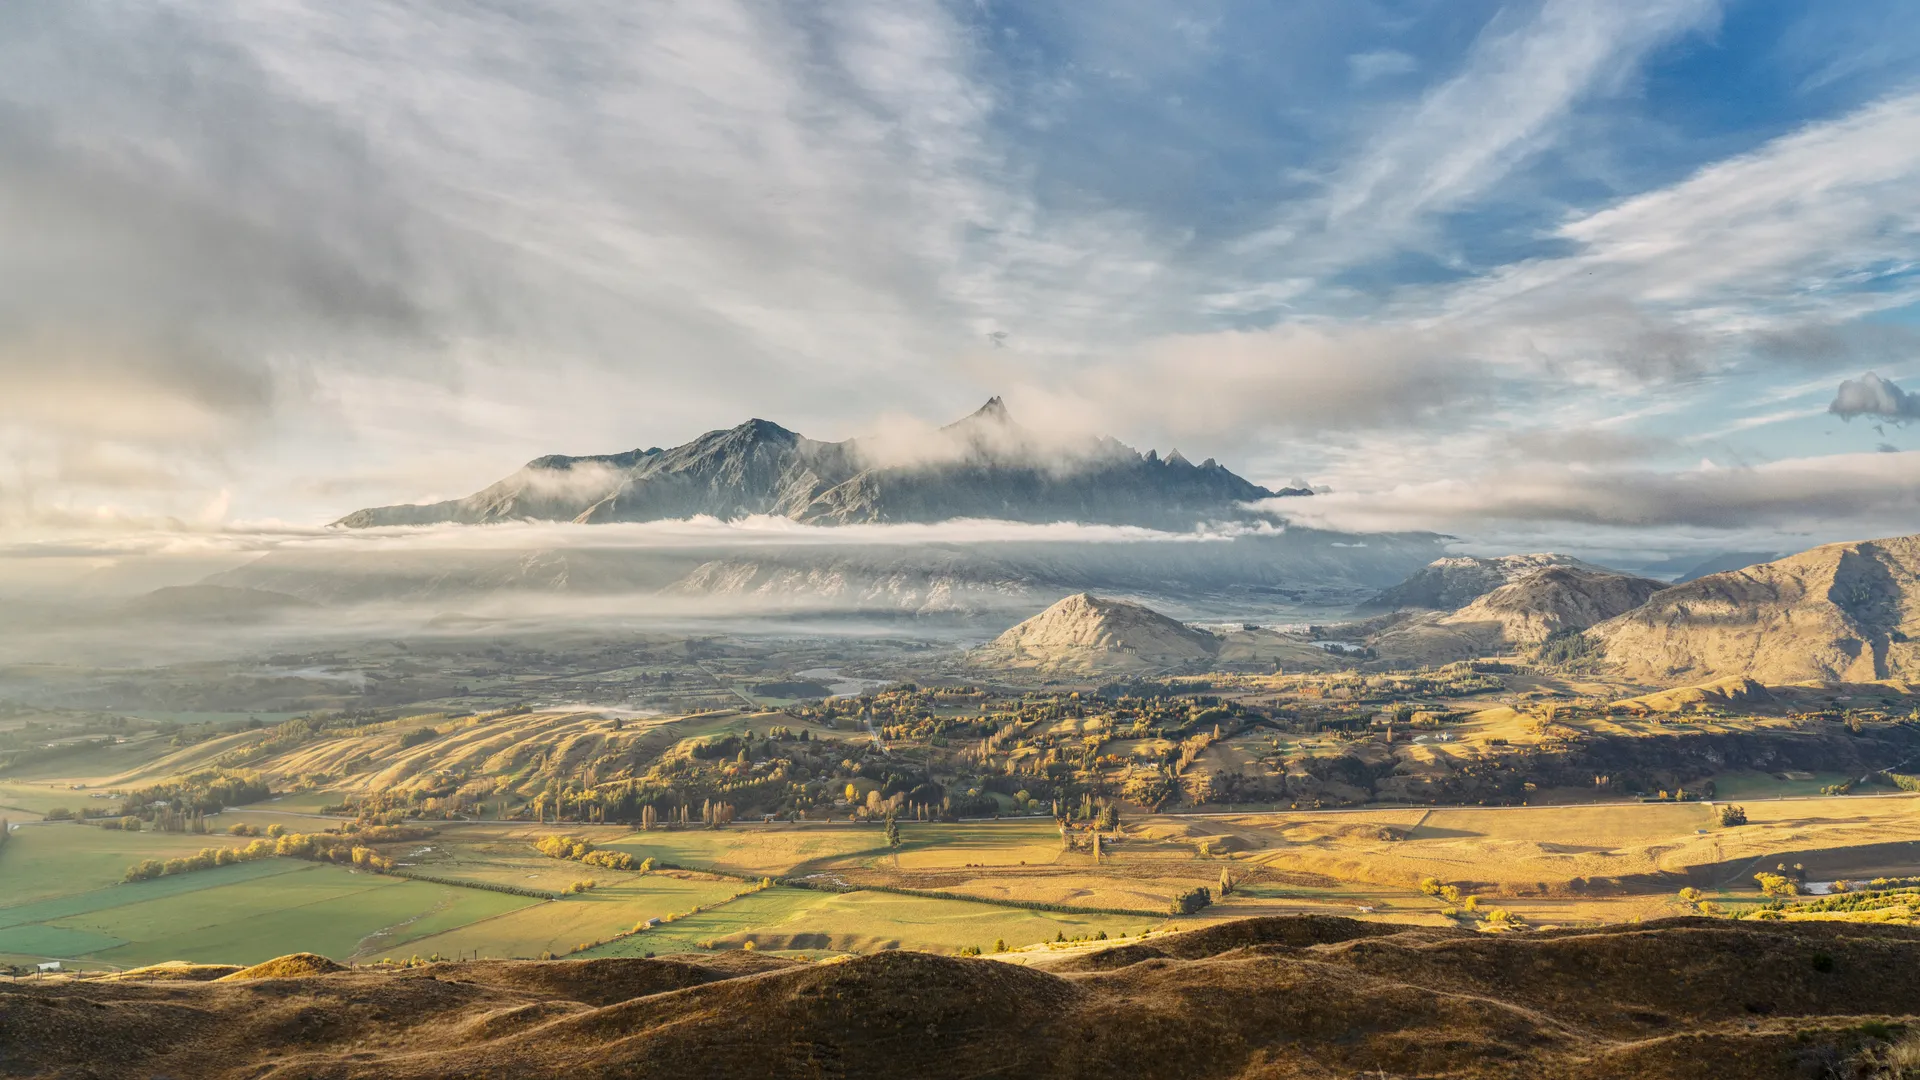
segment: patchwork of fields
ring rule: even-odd
[[[76,966],[125,968],[166,960],[249,963],[300,950],[358,962],[415,955],[506,957],[639,955],[711,948],[823,954],[911,947],[947,952],[1137,934],[1151,929],[1254,915],[1315,912],[1440,925],[1465,918],[1419,884],[1437,878],[1536,927],[1687,914],[1677,890],[1690,884],[1721,905],[1757,902],[1752,874],[1795,863],[1810,881],[1920,872],[1920,796],[1750,802],[1747,826],[1719,828],[1709,805],[1686,803],[1144,816],[1122,824],[1097,862],[1086,847],[1066,851],[1052,821],[1024,819],[956,824],[903,823],[898,849],[873,825],[759,825],[636,832],[620,826],[566,825],[565,830],[604,848],[683,867],[638,874],[542,856],[533,843],[560,827],[516,823],[443,823],[429,838],[389,844],[383,853],[418,880],[278,857],[124,884],[128,865],[244,842],[221,834],[126,833],[73,823],[17,823],[0,855],[0,964],[58,959]],[[312,815],[328,795],[311,793],[231,810],[217,821],[312,831],[331,824]],[[1235,888],[1197,916],[1159,916],[1176,893],[1221,883],[1223,872]],[[850,893],[758,884],[760,878],[797,879]],[[590,879],[594,888],[546,900]]]
[[[253,963],[289,952],[288,944],[345,960],[373,958],[434,934],[540,903],[532,898],[425,883],[286,859],[269,859],[133,883],[102,883],[97,873],[52,874],[62,847],[85,841],[90,849],[87,863],[97,870],[111,857],[123,868],[130,858],[179,846],[166,841],[206,841],[207,837],[153,837],[108,833],[76,825],[49,825],[18,829],[4,853],[5,906],[0,906],[0,957],[19,963],[58,959],[86,966],[130,967],[166,960]],[[121,841],[118,852],[88,834]]]

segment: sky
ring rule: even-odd
[[[1773,551],[1920,530],[1920,22],[1896,0],[1254,2],[822,0],[814,4],[583,0],[67,0],[0,6],[0,545],[169,543],[168,536],[304,534],[357,507],[465,495],[538,455],[665,446],[757,416],[826,440],[962,416],[999,393],[1018,419],[1209,458],[1274,487],[1300,476],[1331,491],[1287,506],[1302,523],[1349,529],[1440,529],[1470,550]]]

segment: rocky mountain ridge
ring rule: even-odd
[[[762,418],[704,434],[680,446],[580,457],[549,455],[529,462],[515,473],[472,495],[439,503],[365,508],[334,523],[347,528],[527,520],[566,521],[588,524],[679,519],[703,515],[729,520],[767,514],[819,525],[942,521],[975,518],[1047,523],[1059,521],[1190,529],[1200,522],[1249,517],[1242,504],[1283,495],[1311,495],[1304,487],[1275,491],[1243,479],[1210,459],[1196,466],[1179,454],[1140,453],[1108,437],[1058,442],[1017,424],[997,396],[972,415],[921,437],[912,447],[883,446],[876,440],[816,441]]]

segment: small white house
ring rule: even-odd
[[[37,965],[39,972],[44,973],[59,972],[63,970],[61,961],[51,961],[47,962],[42,962]]]

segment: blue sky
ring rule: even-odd
[[[953,418],[1000,392],[1021,419],[1220,460],[1269,484],[1299,476],[1334,489],[1302,516],[1339,528],[1441,528],[1478,550],[1560,547],[1599,553],[1771,549],[1914,529],[1920,504],[1920,442],[1903,417],[1828,413],[1841,382],[1871,372],[1920,390],[1920,27],[1901,3],[1749,1],[1319,3],[674,2],[72,2],[0,10],[0,532],[19,537],[254,533],[312,526],[358,506],[466,493],[536,455],[668,444],[758,415],[825,439]]]

